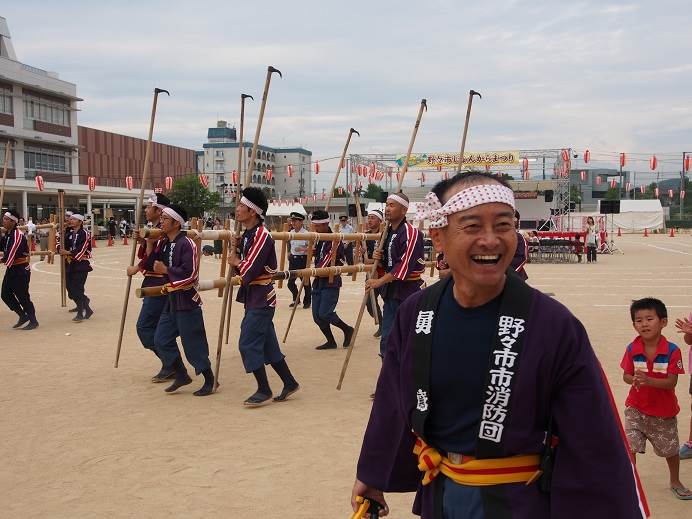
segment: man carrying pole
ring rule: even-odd
[[[76,315],[72,320],[76,322],[87,320],[93,315],[93,310],[89,307],[90,300],[85,294],[85,285],[89,272],[93,270],[89,261],[91,257],[91,234],[83,227],[84,216],[73,212],[69,218],[70,233],[65,232],[65,241],[66,247],[60,250],[65,262],[66,286],[68,297],[76,303]]]
[[[180,337],[186,357],[195,370],[196,375],[202,374],[204,378],[204,385],[192,394],[196,396],[206,396],[212,394],[214,385],[214,378],[209,357],[209,352],[201,306],[202,301],[195,287],[198,281],[199,271],[198,249],[196,243],[181,230],[187,219],[187,213],[181,206],[171,205],[162,209],[161,227],[165,235],[148,261],[147,269],[162,275],[165,282],[162,289],[166,294],[163,310],[154,334],[154,347],[162,362],[164,372],[173,371],[175,375],[174,382],[164,390],[169,394],[192,382],[183,363],[176,341]]]
[[[343,347],[348,347],[354,329],[342,321],[335,311],[339,298],[340,288],[342,284],[341,275],[336,275],[331,282],[329,277],[313,279],[313,300],[312,311],[313,319],[320,329],[327,340],[324,344],[316,347],[317,350],[336,349],[337,345],[331,329],[331,325],[340,329],[344,335]],[[328,267],[332,264],[333,256],[336,256],[336,264],[341,265],[345,263],[344,246],[340,240],[336,246],[334,241],[323,240],[316,243],[314,262],[316,268]],[[315,210],[312,215],[312,223],[316,232],[323,233],[331,233],[329,214],[323,210]]]
[[[373,336],[377,338],[381,337],[382,311],[377,300],[381,290],[373,289],[373,296],[368,299],[366,308],[370,316],[377,316],[378,329]],[[381,225],[384,220],[382,212],[378,209],[373,209],[368,212],[366,220],[366,233],[377,233],[381,232]],[[364,264],[372,264],[374,261],[372,257],[375,251],[377,243],[375,240],[365,240],[365,254],[363,260]],[[358,255],[362,254],[363,250],[357,250]],[[384,274],[384,270],[381,270],[380,275]]]
[[[297,240],[290,240],[289,266],[289,270],[303,269],[307,267],[307,255],[309,242],[306,240]],[[303,224],[305,219],[304,215],[298,212],[290,212],[290,223],[294,234],[308,233]],[[296,284],[296,280],[292,278],[288,281],[287,286],[291,293],[293,298],[290,308],[300,303],[298,296],[298,289]],[[311,288],[309,284],[305,286],[305,295],[303,301],[303,308],[308,309],[311,305]]]
[[[260,188],[247,187],[243,190],[240,203],[236,208],[235,218],[245,229],[240,244],[239,258],[237,238],[232,238],[229,259],[230,266],[237,268],[243,283],[238,292],[237,301],[245,305],[245,314],[240,326],[239,349],[246,372],[253,374],[257,383],[257,391],[243,402],[246,407],[257,407],[269,402],[273,395],[267,377],[265,365],[269,364],[280,377],[284,385],[281,392],[273,401],[284,401],[299,389],[299,384],[293,376],[280,349],[273,322],[276,304],[276,294],[271,276],[277,269],[277,261],[274,243],[267,228],[263,224],[263,216],[269,206],[266,197]]]
[[[160,359],[159,355],[155,348],[154,339],[155,332],[166,302],[166,298],[160,297],[144,297],[136,326],[138,336],[144,348],[150,350]],[[127,276],[133,276],[140,272],[144,275],[141,287],[161,286],[165,284],[164,275],[153,271],[153,261],[147,261],[157,252],[161,242],[157,239],[145,239],[139,236],[139,229],[135,229],[133,237],[139,244],[137,255],[140,260],[138,264],[127,268]],[[162,210],[170,205],[170,201],[164,194],[151,194],[144,209],[149,228],[161,229],[161,220]],[[160,371],[151,379],[155,384],[174,378],[175,374],[174,370],[165,368],[162,363]]]
[[[5,263],[6,268],[2,283],[1,296],[8,308],[18,314],[18,322],[12,327],[16,329],[28,324],[22,330],[33,330],[39,326],[35,313],[35,308],[30,298],[29,291],[29,285],[31,272],[30,267],[30,252],[25,235],[17,228],[19,219],[18,212],[11,210],[4,213],[2,220],[3,226],[6,230],[5,234],[0,238],[0,262]]]

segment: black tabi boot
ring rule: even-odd
[[[74,313],[78,312],[78,307],[76,306],[68,310],[68,312],[73,313]]]
[[[211,368],[207,368],[206,370],[202,371],[202,376],[203,374],[205,380],[203,386],[198,390],[194,392],[194,396],[207,396],[213,394],[214,384],[214,376]]]
[[[161,383],[167,380],[174,379],[176,374],[173,367],[168,368],[164,366],[163,361],[161,360],[162,364],[160,371],[156,375],[152,377],[151,381],[154,383]],[[154,352],[160,360],[160,356],[154,351]]]
[[[84,304],[83,302],[84,312],[84,319],[89,319],[93,314],[94,313],[89,304],[91,299],[87,298],[86,298]]]
[[[342,321],[337,317],[337,323],[334,325],[341,329],[344,334],[344,338],[343,347],[347,348],[349,345],[354,332],[354,328],[348,325]]]
[[[189,376],[181,358],[182,357],[178,357],[175,362],[173,366],[175,374],[175,380],[170,386],[165,389],[165,392],[171,393],[183,386],[190,384],[192,380]]]
[[[263,365],[262,367],[252,372],[257,382],[258,388],[256,392],[244,401],[244,405],[247,407],[259,407],[271,401],[272,393],[268,381],[265,367]]]
[[[15,329],[19,328],[25,324],[30,320],[28,315],[20,313],[18,313],[19,318],[16,324],[11,327]]]
[[[34,314],[28,317],[30,321],[29,324],[25,327],[21,329],[25,330],[32,330],[38,328],[39,324]]]
[[[84,316],[82,304],[83,303],[79,302],[77,304],[77,312],[76,316],[72,319],[75,322],[80,322],[84,320]]]
[[[293,376],[284,358],[281,361],[271,364],[272,367],[279,376],[284,384],[284,386],[279,396],[272,399],[276,402],[283,402],[291,395],[298,391],[300,387],[298,383]]]
[[[335,340],[329,324],[323,324],[319,326],[319,327],[322,332],[326,338],[327,342],[315,348],[318,350],[334,349],[337,348],[336,342]]]

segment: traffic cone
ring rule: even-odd
[[[123,245],[128,245],[128,242],[127,235],[124,235],[123,240]]]
[[[108,237],[108,241],[107,245],[108,247],[112,247],[113,245],[113,238],[110,234]]]
[[[96,242],[96,238],[92,236],[92,241],[91,245],[92,249],[95,248],[97,248]]]
[[[622,236],[621,232],[621,228],[618,227],[618,231],[617,236],[620,237]]]
[[[30,240],[30,252],[35,252],[36,248],[35,241],[32,236],[32,238]]]
[[[644,235],[644,237],[648,237],[648,230],[649,229],[645,228]]]
[[[671,227],[669,237],[675,237],[675,231],[674,227]]]

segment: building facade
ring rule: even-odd
[[[255,167],[252,173],[251,186],[262,188],[269,198],[286,199],[312,194],[312,152],[303,148],[278,148],[259,144],[258,148]],[[238,169],[238,155],[240,147],[235,128],[229,127],[226,121],[218,121],[217,126],[208,129],[207,142],[203,144],[203,150],[197,152],[197,171],[209,177],[209,189],[220,193],[223,206],[232,205],[232,191],[237,187],[233,183],[232,172]],[[248,168],[249,168],[253,142],[243,142],[243,151],[242,170],[239,180],[241,187]],[[271,178],[267,178],[267,169],[272,171]]]
[[[570,170],[570,185],[576,186],[581,196],[581,211],[597,210],[599,200],[604,199],[611,186],[611,181],[614,180],[620,185],[620,171],[617,169],[598,168]],[[631,175],[629,171],[622,171],[622,190],[624,191]],[[629,198],[629,192],[623,195],[623,198]],[[584,172],[584,180],[582,180],[582,172]],[[632,183],[630,191],[635,187]]]

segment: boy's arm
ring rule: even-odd
[[[668,374],[667,379],[660,379],[649,377],[646,373],[641,371],[637,371],[635,378],[641,386],[649,386],[654,388],[663,389],[674,389],[677,383],[678,375],[676,374]]]

